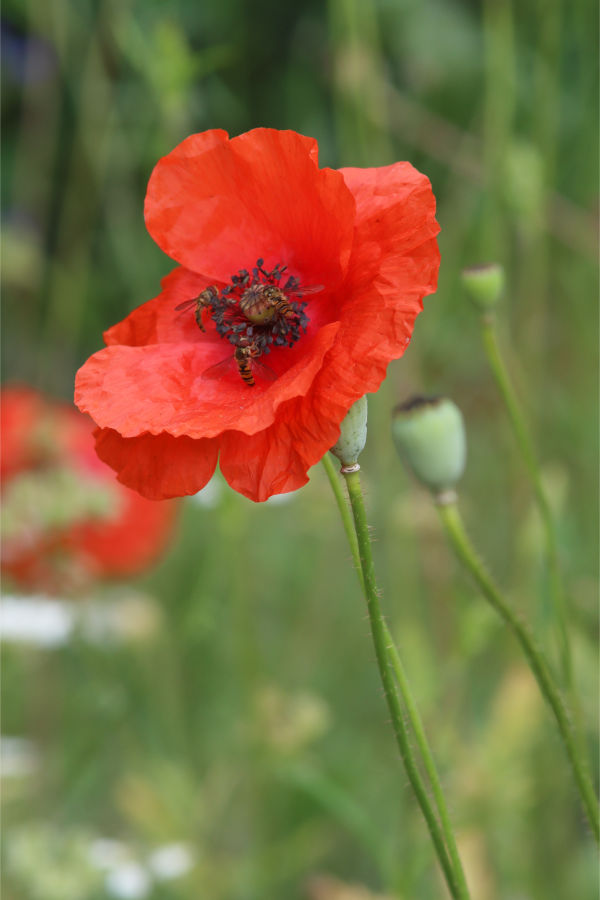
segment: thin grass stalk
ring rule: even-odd
[[[551,602],[557,634],[563,679],[569,691],[573,691],[572,661],[563,587],[561,576],[557,534],[553,514],[544,487],[536,455],[522,411],[500,351],[496,336],[494,315],[491,313],[481,317],[481,332],[484,347],[492,373],[507,410],[512,429],[518,446],[532,483],[536,502],[542,519],[544,529],[548,567]]]
[[[485,74],[484,97],[484,157],[487,188],[487,210],[482,231],[483,245],[481,249],[482,258],[495,258],[505,261],[508,248],[508,238],[504,210],[506,163],[512,136],[516,102],[516,59],[513,10],[511,0],[484,0],[483,9],[484,66]]]
[[[537,647],[526,626],[504,599],[483,565],[468,537],[456,501],[436,503],[440,518],[452,547],[459,559],[471,574],[487,600],[505,621],[519,642],[540,688],[554,715],[572,768],[576,784],[596,841],[600,844],[600,831],[597,800],[593,788],[591,778],[581,757],[576,736],[572,727],[566,707],[542,651]]]

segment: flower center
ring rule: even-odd
[[[271,346],[292,346],[306,330],[308,322],[305,312],[306,302],[298,299],[303,293],[299,280],[291,275],[285,279],[286,266],[279,264],[270,272],[264,269],[263,260],[259,259],[250,273],[244,269],[232,276],[230,284],[219,292],[213,287],[207,289],[201,296],[203,306],[209,309],[218,333],[235,347],[244,349],[248,356],[256,357],[269,352]]]
[[[209,285],[197,297],[187,300],[175,307],[176,310],[193,309],[197,325],[204,332],[205,312],[209,313],[215,324],[217,333],[235,347],[232,357],[206,370],[203,377],[215,378],[223,375],[228,362],[234,362],[242,379],[248,386],[254,386],[253,368],[262,370],[263,376],[274,381],[278,375],[258,361],[261,356],[270,352],[271,346],[291,348],[307,328],[309,320],[305,312],[306,302],[298,299],[304,295],[321,291],[323,286],[302,286],[295,276],[285,276],[287,266],[278,263],[272,271],[265,270],[263,259],[258,259],[255,267],[249,272],[243,269],[231,277],[230,283],[220,290],[214,285]]]

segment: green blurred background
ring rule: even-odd
[[[475,900],[593,898],[597,895],[595,855],[560,744],[517,647],[451,559],[428,496],[412,484],[395,458],[389,438],[389,408],[415,391],[447,393],[463,408],[468,428],[469,462],[460,498],[467,523],[495,576],[552,649],[552,632],[539,618],[539,594],[545,590],[542,537],[528,481],[480,347],[477,318],[460,292],[460,268],[493,259],[506,265],[508,287],[500,314],[500,339],[533,429],[558,522],[578,685],[590,752],[597,757],[597,140],[596,5],[590,0],[512,0],[302,0],[290,5],[268,0],[177,0],[5,0],[2,17],[4,376],[70,399],[75,370],[101,345],[101,332],[158,291],[159,278],[173,267],[145,232],[142,209],[146,182],[156,160],[191,132],[222,126],[233,135],[259,125],[294,129],[319,139],[321,165],[380,165],[407,158],[431,178],[438,201],[442,262],[439,291],[426,302],[410,347],[370,404],[370,430],[363,468],[383,600],[435,750]],[[97,589],[116,603],[135,591],[152,623],[134,638],[96,643],[80,637],[53,651],[5,645],[3,652],[3,733],[32,739],[41,763],[30,776],[4,780],[4,875],[7,900],[93,900],[113,896],[223,900],[360,900],[342,882],[412,900],[445,897],[426,830],[398,762],[380,690],[360,593],[325,475],[318,466],[305,489],[283,500],[255,506],[217,480],[211,494],[183,502],[176,540],[161,565],[133,584]],[[89,864],[88,846],[101,839],[119,840],[124,856],[147,872],[146,892],[125,894]],[[182,877],[158,877],[147,860],[157,847],[184,846],[190,862]]]

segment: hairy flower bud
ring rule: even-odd
[[[461,278],[464,287],[470,299],[477,308],[483,312],[489,311],[495,307],[503,291],[504,285],[504,268],[499,264],[493,263],[476,266],[463,270]]]
[[[452,489],[463,474],[466,460],[466,443],[464,425],[461,412],[453,402],[446,398],[415,397],[396,407],[393,412],[392,427],[392,436],[399,455],[424,485],[437,494]]]
[[[343,470],[358,465],[358,458],[366,443],[367,433],[367,410],[368,406],[366,394],[354,403],[340,425],[340,437],[330,452],[340,460]]]

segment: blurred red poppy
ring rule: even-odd
[[[72,407],[49,400],[27,386],[3,388],[1,395],[2,450],[1,481],[3,510],[1,564],[3,572],[24,587],[51,591],[64,590],[98,577],[131,575],[142,570],[153,562],[165,545],[172,529],[176,503],[152,503],[116,481],[113,471],[99,460],[95,452],[92,421]]]
[[[435,202],[428,179],[404,162],[377,169],[318,169],[316,141],[293,132],[256,129],[231,140],[220,129],[190,136],[157,165],[150,179],[145,206],[146,225],[159,246],[180,264],[162,283],[162,292],[105,333],[106,348],[92,356],[77,374],[75,402],[97,422],[97,453],[117,471],[119,480],[155,500],[196,492],[210,479],[220,454],[220,468],[231,487],[256,501],[298,488],[307,482],[307,471],[336,442],[343,417],[358,398],[379,388],[389,362],[404,353],[424,296],[435,291],[439,264]]]

